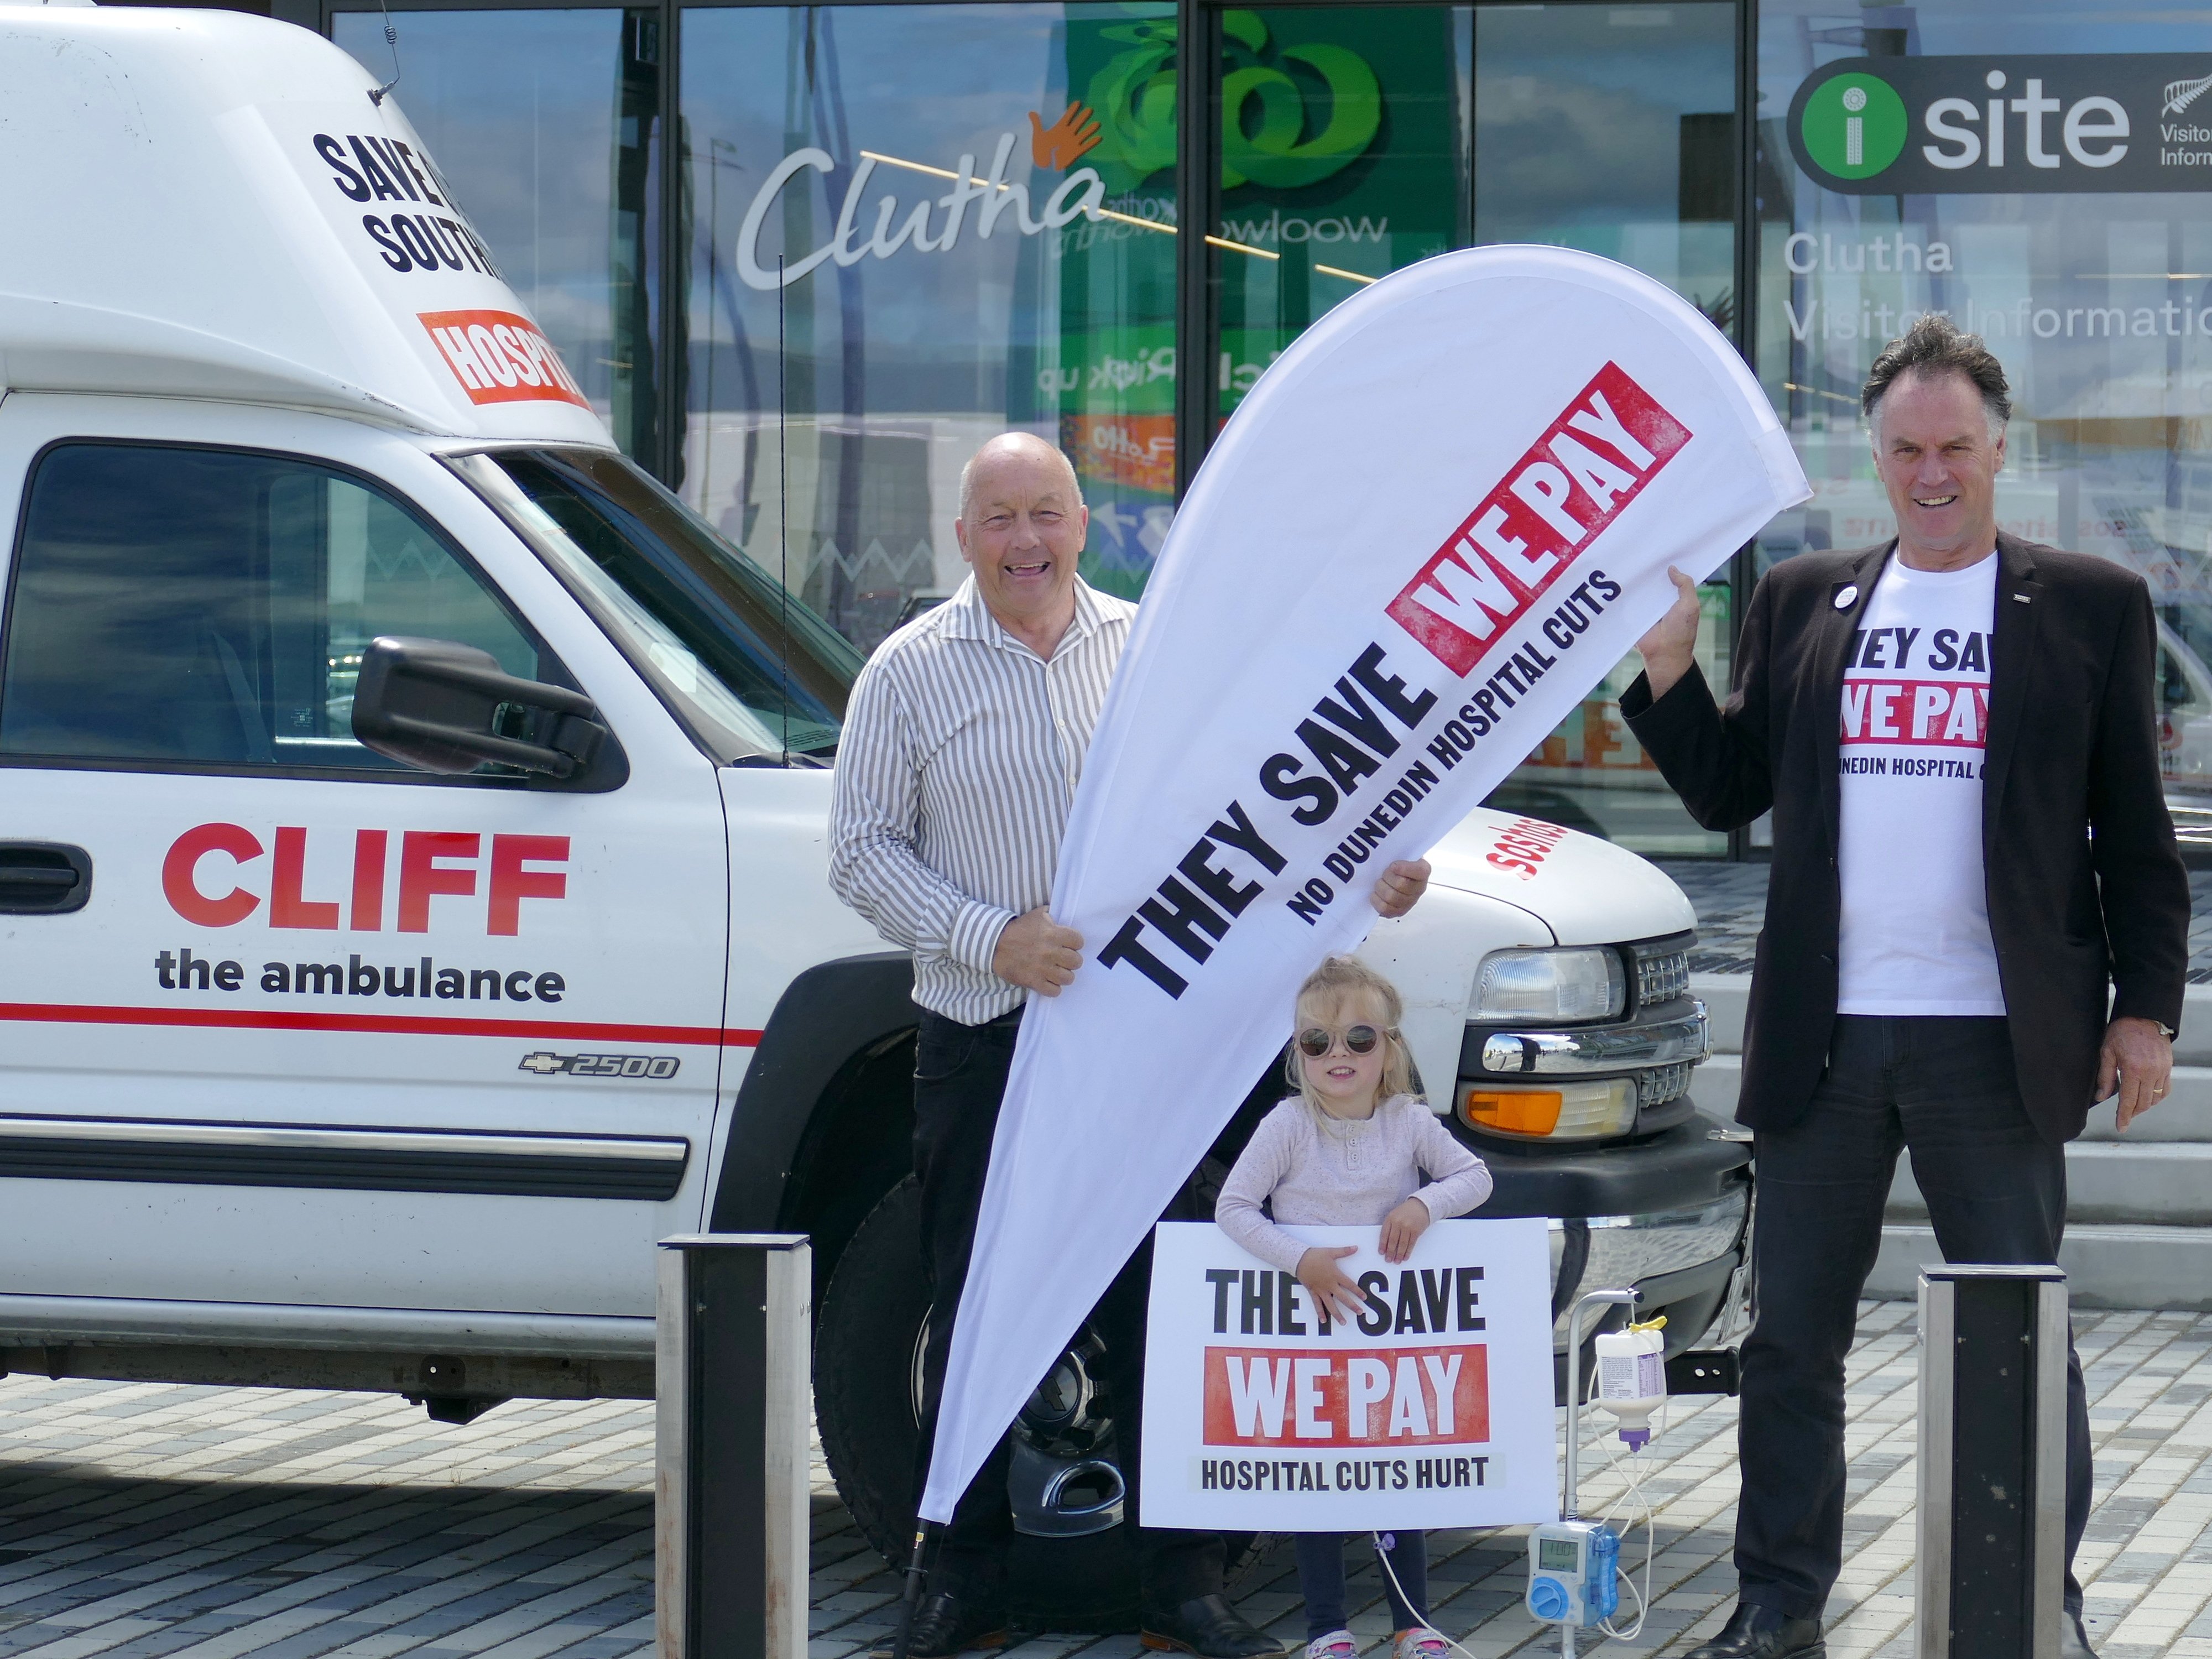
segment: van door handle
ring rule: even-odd
[[[83,848],[66,844],[12,841],[0,842],[0,914],[28,915],[64,914],[82,908],[90,896],[93,867],[89,855]]]

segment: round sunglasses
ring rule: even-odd
[[[1375,1049],[1382,1034],[1376,1026],[1364,1023],[1352,1025],[1341,1033],[1346,1048],[1354,1055],[1365,1055]],[[1324,1028],[1315,1027],[1301,1031],[1296,1038],[1297,1046],[1303,1054],[1310,1058],[1320,1058],[1330,1052],[1338,1034]]]

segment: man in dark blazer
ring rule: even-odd
[[[1753,1131],[1759,1200],[1753,1258],[1758,1317],[1742,1352],[1737,1609],[1692,1659],[1773,1659],[1824,1651],[1820,1617],[1839,1568],[1845,1481],[1844,1365],[1899,1150],[1909,1148],[1942,1253],[1953,1262],[2052,1263],[2065,1221],[2064,1144],[2080,1133],[2092,1103],[2117,1094],[2120,1127],[2166,1093],[2184,989],[2190,897],[2160,779],[2154,610],[2143,580],[2116,563],[2019,541],[1996,530],[1993,495],[2011,405],[2002,368],[1978,339],[1931,315],[1880,354],[1862,394],[1875,456],[1899,528],[1886,546],[1790,556],[1762,577],[1747,607],[1732,695],[1718,706],[1692,659],[1698,614],[1694,585],[1675,571],[1680,599],[1639,644],[1646,672],[1621,699],[1627,722],[1701,825],[1733,830],[1771,810],[1774,848],[1767,909],[1750,990],[1738,1119]],[[2071,1563],[2090,1511],[2091,1453],[2080,1364],[2069,1350],[2064,1655],[2088,1654]]]

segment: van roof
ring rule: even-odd
[[[612,445],[609,434],[493,261],[396,101],[351,58],[318,34],[283,22],[221,10],[0,3],[0,389],[140,393],[302,406],[436,435]]]

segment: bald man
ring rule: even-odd
[[[1099,710],[1135,613],[1133,605],[1090,588],[1077,574],[1089,519],[1072,465],[1060,451],[1035,434],[1012,431],[988,441],[963,469],[957,537],[971,574],[949,601],[885,639],[855,683],[841,742],[832,807],[830,874],[834,890],[890,940],[913,951],[918,1005],[914,1165],[921,1184],[923,1255],[936,1309],[924,1354],[922,1460],[927,1458],[997,1120],[1026,997],[1056,996],[1082,967],[1084,940],[1047,909],[1063,829]],[[1013,1533],[1006,1492],[1009,1448],[1003,1439],[957,1505],[912,1632],[915,1659],[935,1659],[1005,1639],[1005,1555]],[[1280,1645],[1236,1613],[1222,1595],[1223,1547],[1218,1534],[1136,1528],[1146,1644],[1224,1659],[1277,1654]],[[1097,1311],[1115,1390],[1118,1458],[1135,1516],[1145,1261],[1142,1251]],[[1384,916],[1404,915],[1426,886],[1428,864],[1401,860],[1378,878],[1372,901]]]

